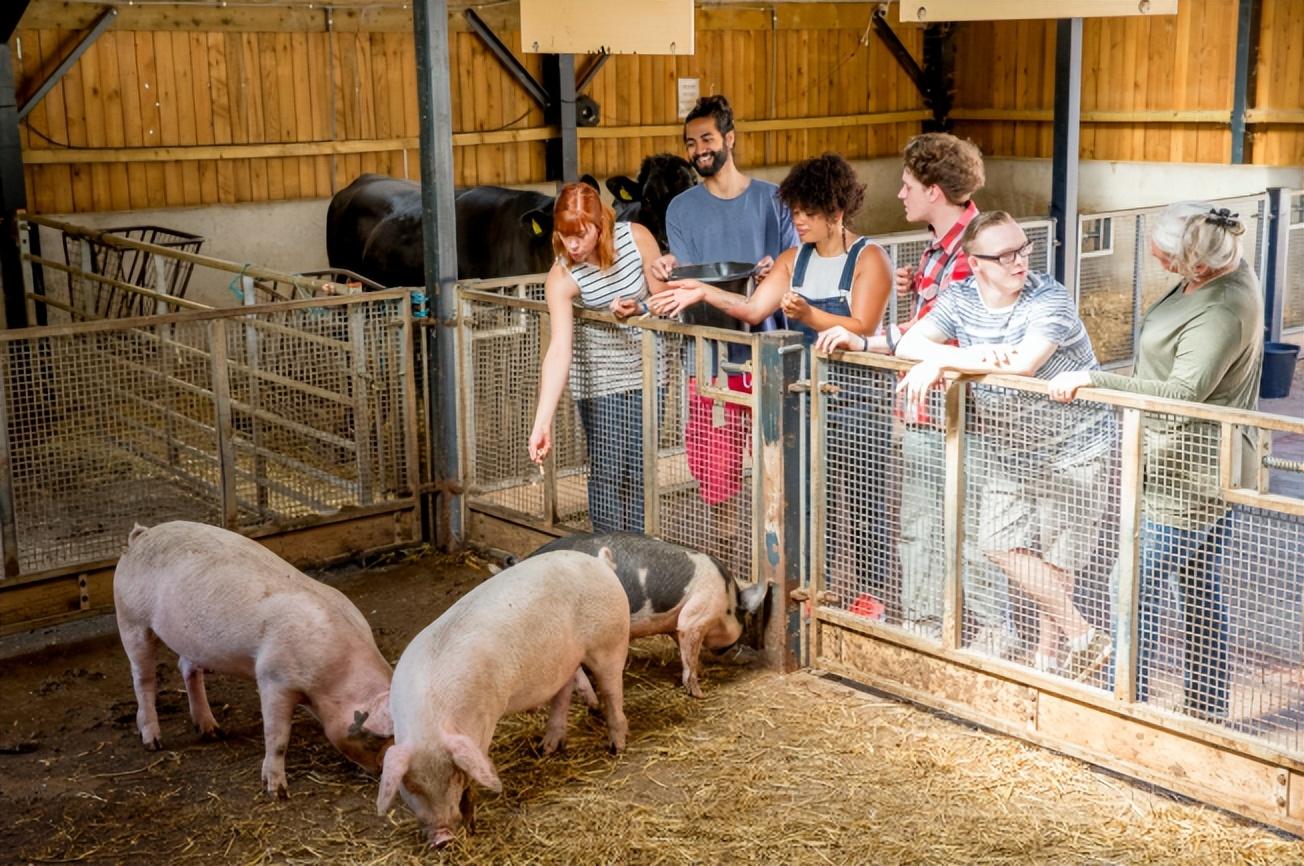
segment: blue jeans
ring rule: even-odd
[[[1140,584],[1138,588],[1138,649],[1137,700],[1145,701],[1149,699],[1151,675],[1157,653],[1162,611],[1161,600],[1165,583],[1174,588],[1179,602],[1184,638],[1184,660],[1183,667],[1184,709],[1189,713],[1206,717],[1226,717],[1228,692],[1228,611],[1223,600],[1220,570],[1222,549],[1228,538],[1231,514],[1230,510],[1209,527],[1189,531],[1144,520],[1141,532]]]
[[[644,528],[643,515],[644,494],[643,465],[642,389],[575,400],[586,439],[589,459],[588,500],[590,521],[594,532],[625,531],[642,532]]]

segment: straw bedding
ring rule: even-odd
[[[374,814],[376,783],[337,755],[308,718],[298,716],[287,762],[291,799],[277,802],[260,792],[261,728],[253,685],[210,677],[209,696],[228,737],[204,744],[189,730],[184,693],[174,667],[163,673],[159,706],[167,750],[151,754],[139,748],[126,663],[112,633],[40,654],[4,659],[0,690],[0,842],[7,858],[34,863],[116,863],[149,859],[169,863],[529,864],[868,863],[1264,864],[1304,862],[1304,843],[1208,809],[1151,791],[1058,755],[805,672],[783,676],[760,670],[742,653],[708,661],[704,678],[705,699],[692,700],[678,686],[677,650],[663,637],[634,646],[625,681],[630,746],[621,757],[606,754],[603,722],[573,707],[568,751],[546,759],[534,753],[546,716],[541,710],[503,719],[491,750],[505,788],[502,795],[477,792],[477,832],[436,853],[426,849],[416,820],[401,804],[383,818]],[[385,655],[395,659],[409,638],[483,575],[462,562],[426,560],[336,579],[374,623]]]

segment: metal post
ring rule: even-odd
[[[1082,58],[1082,18],[1058,20],[1057,27],[1054,125],[1054,149],[1052,163],[1052,185],[1050,217],[1056,221],[1055,234],[1059,253],[1055,261],[1055,276],[1069,291],[1070,297],[1076,297],[1076,271],[1078,255],[1078,179],[1080,139]]]
[[[805,479],[799,459],[797,430],[800,423],[798,395],[788,389],[800,375],[802,347],[799,336],[791,332],[775,332],[754,337],[752,356],[754,365],[753,466],[757,486],[753,504],[755,541],[753,546],[757,579],[770,584],[772,612],[765,636],[765,657],[770,668],[786,671],[795,670],[799,664],[801,605],[790,595],[801,586],[800,542],[802,516],[798,509],[789,507]]]
[[[417,58],[425,280],[429,292],[434,292],[434,327],[429,328],[433,369],[427,371],[427,428],[432,441],[431,464],[439,498],[431,521],[431,503],[423,497],[423,527],[433,524],[434,541],[444,550],[459,547],[463,536],[463,503],[458,443],[458,417],[455,283],[457,275],[452,139],[453,120],[449,79],[447,8],[446,0],[419,0],[414,5],[414,24]]]
[[[1239,0],[1237,20],[1237,34],[1233,96],[1233,103],[1231,115],[1231,148],[1230,163],[1235,164],[1245,163],[1247,158],[1246,111],[1254,83],[1255,69],[1255,57],[1257,53],[1259,25],[1255,9],[1259,4],[1252,0]]]
[[[1142,277],[1144,261],[1148,254],[1148,244],[1144,237],[1146,220],[1143,214],[1135,215],[1132,291],[1133,295],[1131,357],[1135,358],[1139,342],[1140,329],[1143,316]]]
[[[12,410],[10,390],[11,353],[16,354],[24,351],[22,342],[0,343],[0,554],[3,558],[3,573],[0,578],[9,578],[17,576],[20,570],[16,524],[16,509],[13,481],[13,465],[10,447],[10,414]]]
[[[1267,231],[1266,246],[1266,271],[1263,276],[1265,331],[1269,340],[1279,341],[1282,335],[1284,308],[1287,285],[1288,247],[1289,243],[1291,192],[1286,188],[1274,187],[1268,189],[1267,218],[1262,229]],[[1296,290],[1304,290],[1303,286]]]
[[[4,294],[3,327],[18,328],[27,326],[27,308],[22,271],[22,261],[18,236],[17,212],[27,207],[25,190],[21,144],[19,134],[19,121],[14,84],[14,73],[11,50],[8,44],[0,43],[0,287]]]
[[[570,54],[549,55],[544,58],[545,87],[553,98],[546,115],[547,123],[560,126],[560,137],[549,141],[547,145],[546,165],[548,178],[566,183],[578,180],[579,174],[578,143],[576,117],[576,93],[574,63],[574,56]]]
[[[660,386],[663,370],[658,361],[658,333],[646,328],[641,334],[642,364],[642,427],[644,506],[644,533],[653,536],[660,534],[660,491],[658,458],[659,454],[659,433],[658,414],[660,399]]]

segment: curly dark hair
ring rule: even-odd
[[[974,193],[985,185],[985,173],[981,152],[975,144],[947,133],[932,132],[915,136],[908,141],[903,150],[904,168],[924,186],[938,185],[949,202],[958,205],[966,204]]]
[[[688,123],[699,118],[709,117],[713,119],[721,137],[734,130],[734,118],[733,111],[726,97],[722,95],[717,94],[700,97],[693,108],[686,117],[684,122],[686,128]]]
[[[860,209],[864,199],[865,185],[860,183],[854,169],[847,160],[837,153],[826,153],[795,164],[781,184],[778,192],[780,199],[789,209],[822,214],[831,218],[837,211],[841,211],[848,222]]]

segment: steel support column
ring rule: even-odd
[[[1054,126],[1054,148],[1052,160],[1052,182],[1050,217],[1055,220],[1055,238],[1059,253],[1055,258],[1055,277],[1068,288],[1071,297],[1077,298],[1076,276],[1078,251],[1078,191],[1079,175],[1083,23],[1081,18],[1058,20],[1057,27]]]
[[[12,54],[8,44],[0,43],[0,285],[4,298],[4,327],[11,328],[25,327],[27,323],[27,311],[18,231],[17,212],[26,207],[25,187]]]
[[[1266,271],[1263,275],[1265,333],[1268,340],[1279,341],[1282,334],[1288,259],[1288,244],[1290,225],[1290,210],[1291,190],[1274,186],[1267,190],[1268,200],[1266,226]],[[1298,286],[1295,290],[1304,290],[1304,286]]]
[[[1257,11],[1260,4],[1252,0],[1239,0],[1237,23],[1237,36],[1232,110],[1231,117],[1231,153],[1230,160],[1233,165],[1247,162],[1249,149],[1246,125],[1246,113],[1255,83],[1255,67],[1258,51],[1259,16]]]
[[[431,447],[430,462],[439,495],[435,503],[424,502],[425,532],[430,530],[433,503],[434,543],[446,550],[460,546],[463,534],[463,505],[459,454],[455,291],[457,272],[453,171],[452,114],[449,67],[447,8],[445,0],[417,0],[414,9],[420,137],[420,163],[425,277],[429,299],[422,302],[433,326],[424,329],[429,345],[430,369],[424,371],[427,390],[427,427]]]
[[[547,179],[569,183],[579,179],[578,144],[576,114],[576,87],[574,54],[546,55],[544,62],[544,86],[553,99],[546,116],[547,123],[560,127],[560,138],[548,140],[546,155]]]

